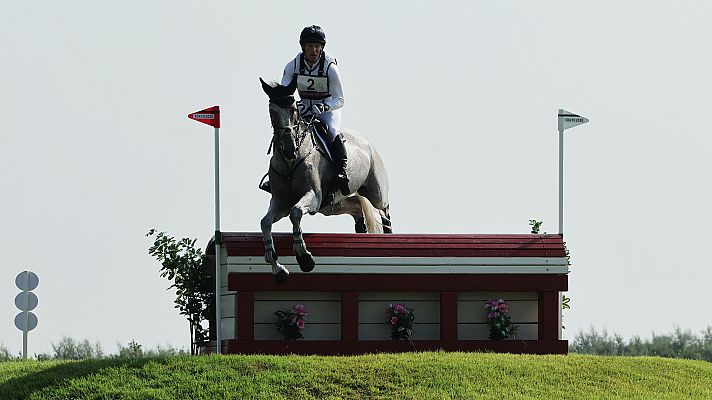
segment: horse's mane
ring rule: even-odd
[[[294,96],[290,95],[289,96],[285,96],[270,98],[270,103],[273,103],[282,108],[290,108],[295,102]]]

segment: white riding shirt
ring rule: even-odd
[[[301,51],[296,57],[285,66],[281,85],[286,86],[290,84],[293,79],[297,79],[297,88],[300,99],[298,103],[299,111],[302,116],[312,116],[311,109],[312,104],[322,103],[326,105],[326,111],[316,117],[328,125],[330,140],[334,139],[338,133],[341,123],[341,109],[344,104],[344,98],[336,60],[332,55],[324,52],[318,61],[310,67]]]

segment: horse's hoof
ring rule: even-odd
[[[278,285],[279,284],[280,285],[288,281],[289,273],[283,270],[274,275]]]
[[[309,272],[313,270],[315,266],[315,261],[312,255],[308,252],[307,252],[300,256],[298,255],[297,254],[296,258],[300,267],[300,269],[304,272]]]

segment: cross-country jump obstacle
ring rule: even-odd
[[[224,353],[305,354],[353,354],[431,350],[462,351],[488,351],[518,353],[567,353],[568,342],[561,339],[561,293],[568,290],[568,269],[564,243],[559,235],[544,234],[494,235],[361,234],[304,234],[303,238],[316,260],[316,268],[309,273],[301,272],[292,251],[293,239],[290,234],[274,234],[274,244],[282,263],[294,271],[287,282],[279,285],[264,262],[263,236],[259,233],[223,233],[221,267],[222,349]],[[490,341],[484,301],[501,298],[508,303],[511,320],[519,326],[517,338]],[[416,315],[412,342],[390,340],[390,330],[384,318],[384,307],[394,303],[405,303]],[[301,341],[284,341],[276,330],[274,311],[287,309],[296,304],[304,304],[309,312]],[[210,325],[213,350],[215,343],[215,320]],[[214,246],[212,241],[207,247],[207,254],[214,259]]]

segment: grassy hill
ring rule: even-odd
[[[422,353],[386,354],[346,357],[294,356],[228,356],[178,357],[124,360],[117,359],[76,361],[16,361],[0,363],[0,399],[320,399],[554,399],[601,398],[672,399],[712,399],[712,362],[647,357],[609,357],[576,355],[558,356],[512,355],[507,354],[426,352]]]

